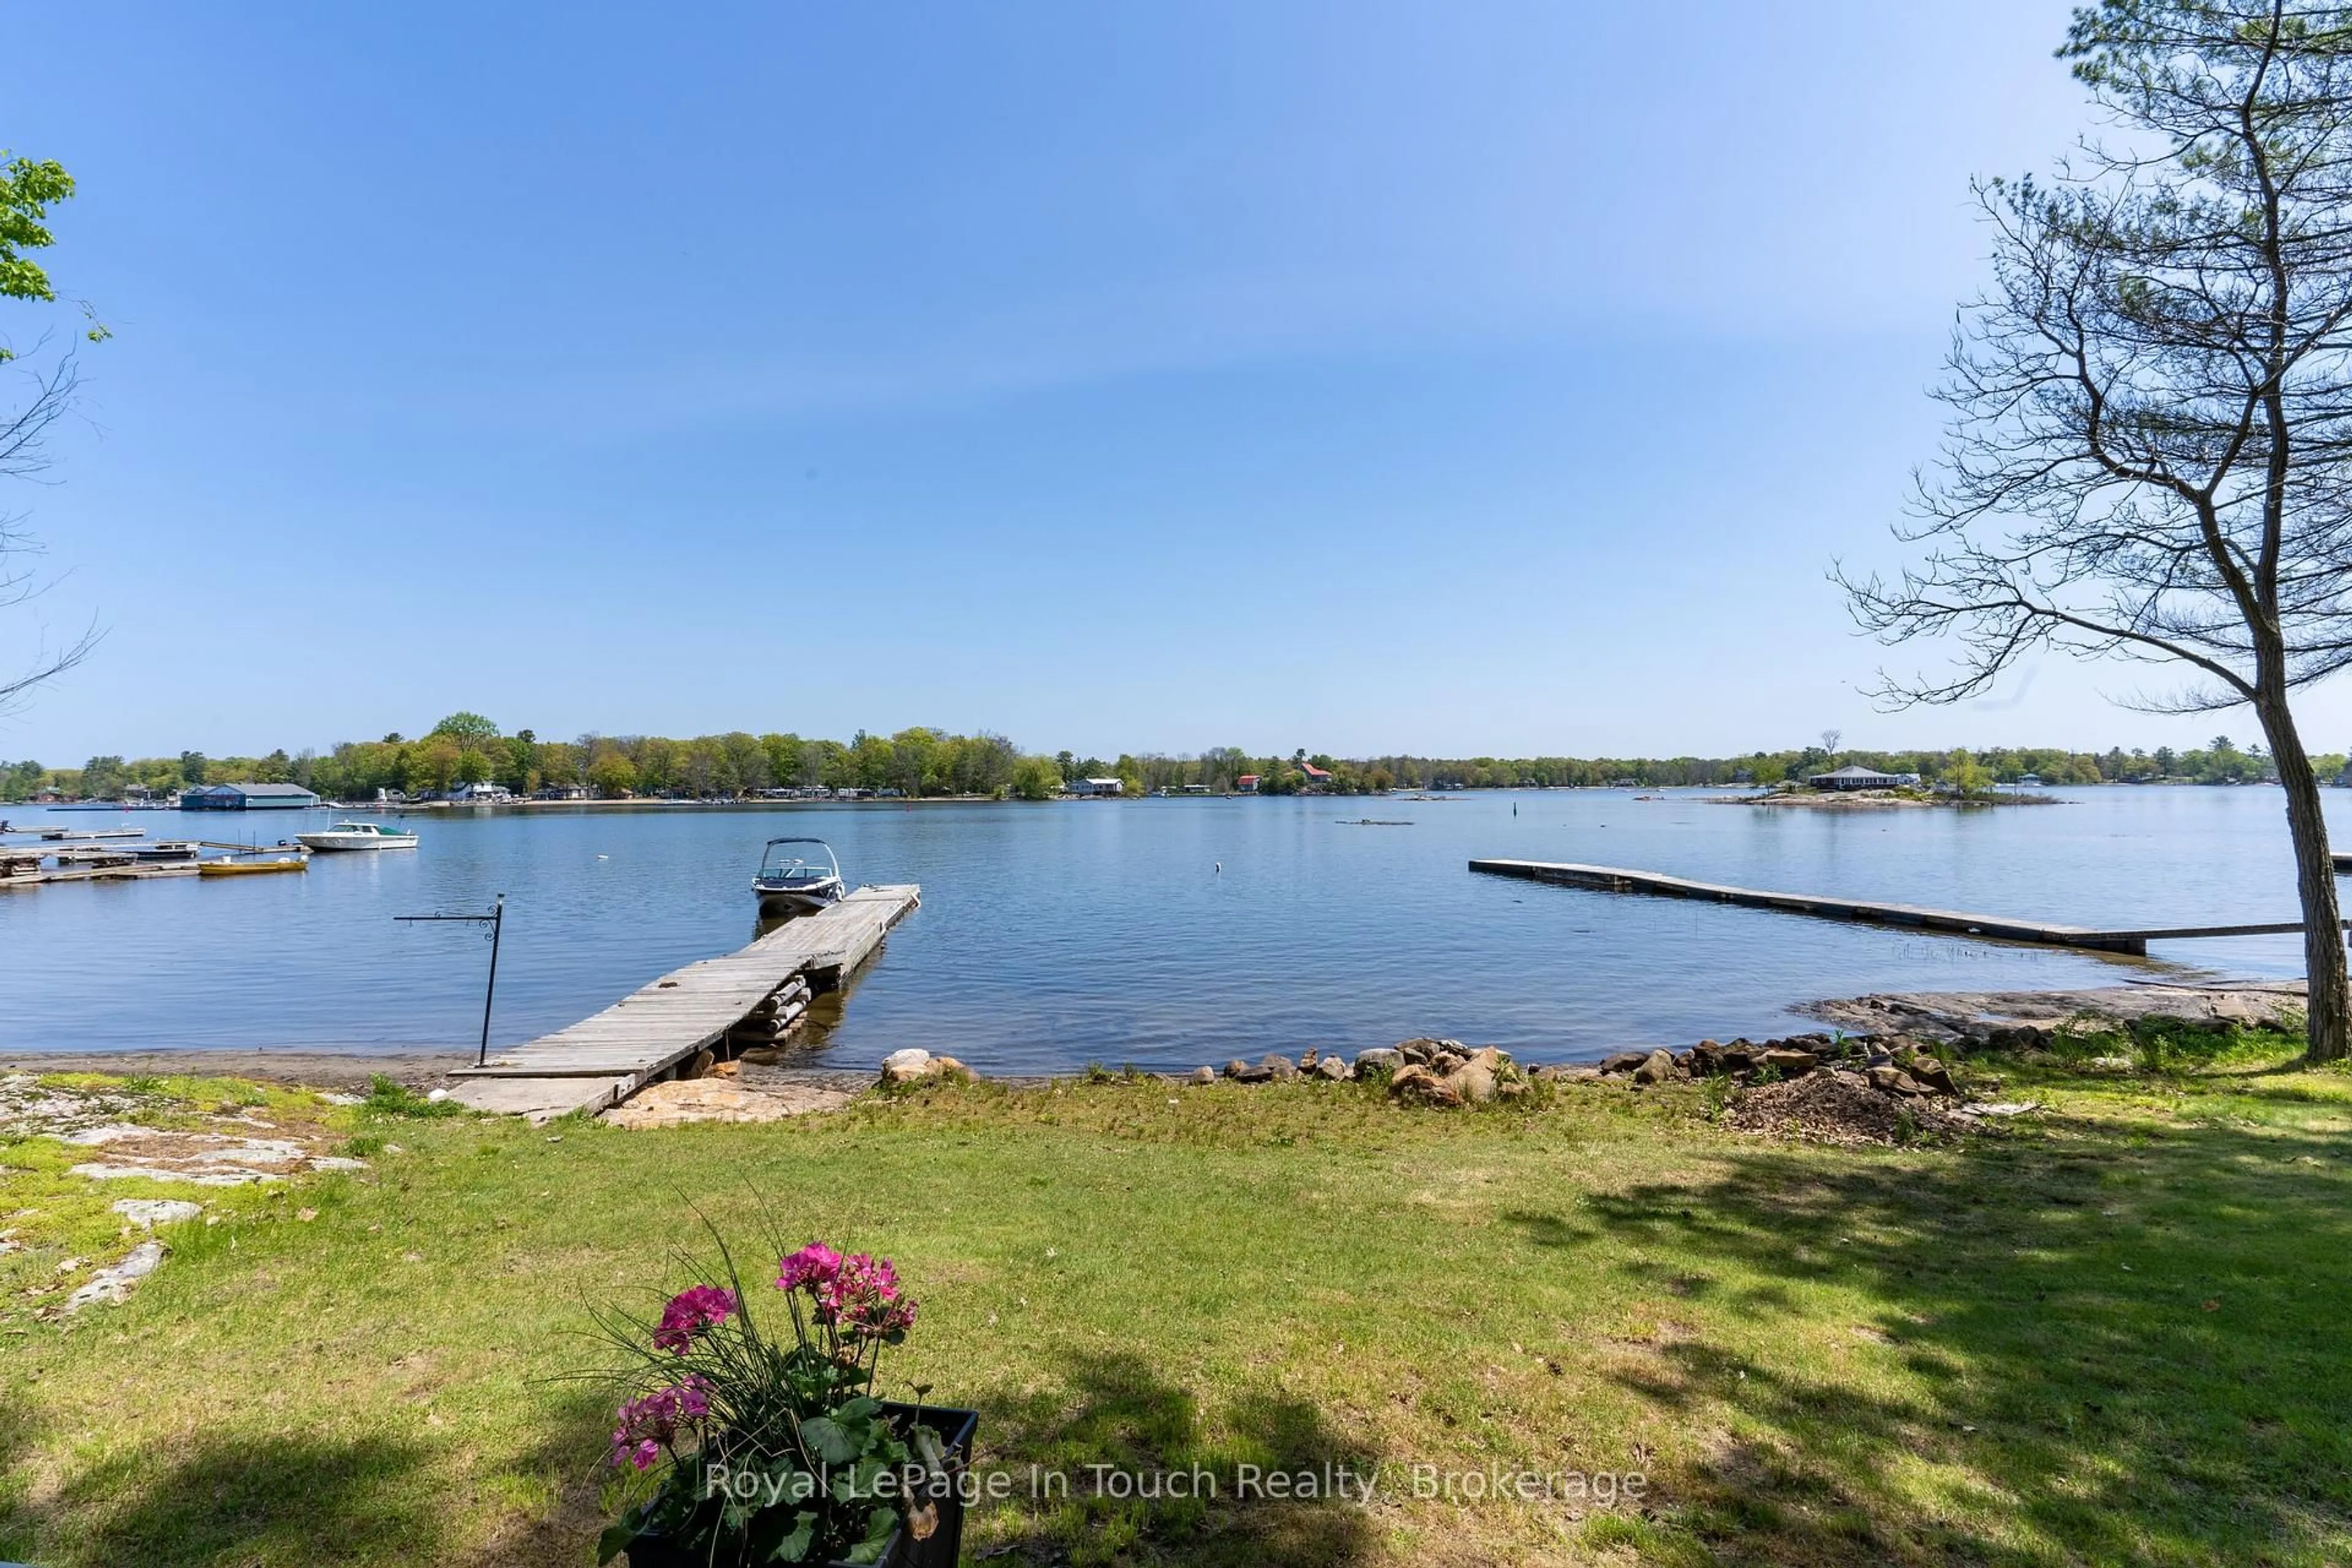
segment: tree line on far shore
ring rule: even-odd
[[[1255,756],[1237,747],[1211,748],[1196,755],[1122,754],[1115,758],[1026,752],[1003,735],[913,727],[887,736],[861,731],[848,742],[740,731],[683,739],[584,734],[569,741],[542,740],[528,728],[508,734],[483,715],[459,711],[414,740],[401,735],[257,757],[92,757],[79,769],[51,769],[33,760],[0,764],[0,799],[18,803],[51,790],[68,799],[113,799],[137,789],[155,794],[221,782],[298,784],[331,799],[364,800],[385,789],[420,796],[469,783],[496,783],[523,795],[545,789],[583,790],[597,799],[637,796],[731,797],[775,789],[855,789],[920,796],[1047,799],[1078,780],[1117,778],[1127,795],[1192,788],[1226,794],[1253,778],[1259,792],[1364,794],[1397,789],[1770,785],[1853,764],[1970,792],[2033,776],[2047,785],[2170,782],[2234,784],[2274,781],[2273,762],[2257,746],[2241,749],[2223,736],[2197,750],[2078,752],[2045,747],[1880,752],[1824,744],[1721,758],[1434,758],[1402,754],[1353,760],[1297,749],[1289,758]],[[2324,782],[2335,783],[2347,763],[2339,753],[2312,759]]]

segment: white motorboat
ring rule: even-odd
[[[138,861],[166,863],[196,861],[200,857],[200,846],[196,841],[160,840],[135,847],[131,851]]]
[[[299,834],[294,837],[303,846],[314,851],[360,851],[417,847],[418,837],[414,831],[388,829],[374,823],[348,821],[335,824],[331,829],[321,832]]]
[[[813,912],[840,900],[845,891],[835,856],[824,840],[812,837],[781,837],[769,840],[753,885],[762,912]]]

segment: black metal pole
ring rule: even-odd
[[[485,997],[482,1029],[477,1067],[486,1066],[502,926],[504,895],[502,891],[496,896],[492,910],[486,915],[438,914],[393,917],[397,923],[428,923],[449,922],[488,924],[491,926],[492,952]]]
[[[478,1057],[478,1066],[486,1066],[501,931],[502,932],[503,892],[496,896],[491,918],[493,948],[486,993],[480,1047]]]

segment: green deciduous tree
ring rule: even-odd
[[[441,720],[433,729],[431,734],[449,737],[463,745],[479,745],[499,739],[501,732],[497,724],[484,716],[469,710],[460,710]]]
[[[1063,787],[1063,778],[1054,760],[1041,756],[1028,756],[1021,759],[1013,769],[1010,784],[1011,792],[1020,799],[1031,801],[1049,800],[1057,795]]]

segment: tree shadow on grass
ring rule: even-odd
[[[982,1550],[1008,1563],[1230,1565],[1234,1568],[1342,1568],[1371,1556],[1374,1543],[1370,1516],[1355,1503],[1325,1496],[1278,1498],[1236,1496],[1236,1479],[1250,1466],[1265,1474],[1324,1476],[1341,1468],[1360,1478],[1375,1472],[1378,1455],[1333,1429],[1314,1405],[1280,1393],[1251,1392],[1205,1420],[1192,1394],[1160,1379],[1140,1357],[1126,1353],[1085,1356],[1071,1363],[1055,1388],[1001,1390],[976,1402],[983,1415],[973,1469],[982,1480],[998,1471],[1011,1483],[1008,1498],[977,1504],[965,1536],[967,1558]],[[1136,1477],[1158,1496],[1117,1495],[1126,1485],[1114,1477]],[[1196,1479],[1213,1478],[1213,1494]]]
[[[150,1447],[111,1456],[76,1474],[58,1497],[54,1514],[84,1522],[84,1532],[42,1562],[64,1564],[141,1564],[157,1568],[323,1563],[373,1555],[438,1562],[444,1546],[443,1525],[429,1489],[415,1483],[427,1456],[419,1445],[383,1436],[352,1439],[213,1433],[175,1441],[167,1459]]]
[[[499,1474],[555,1486],[552,1508],[520,1506],[488,1541],[454,1539],[453,1531],[468,1528],[462,1511],[448,1508],[450,1486],[470,1487],[482,1478],[449,1474],[447,1453],[425,1443],[382,1434],[350,1438],[211,1430],[110,1454],[76,1471],[50,1501],[0,1519],[0,1540],[44,1565],[162,1568],[297,1568],[358,1561],[467,1565],[575,1564],[591,1560],[600,1520],[593,1456],[602,1453],[606,1402],[581,1393],[555,1403],[540,1442],[502,1464]]]
[[[2352,1405],[2352,1357],[2344,1352],[2339,1303],[2352,1281],[2352,1199],[2344,1140],[2279,1129],[2174,1125],[2158,1133],[2082,1121],[1903,1161],[1769,1146],[1734,1153],[1703,1174],[1590,1198],[1571,1217],[1530,1212],[1504,1216],[1529,1246],[1573,1253],[1602,1237],[1642,1250],[1618,1266],[1644,1294],[1673,1277],[1706,1282],[1683,1290],[1699,1331],[1612,1374],[1656,1406],[1735,1435],[1713,1459],[1667,1479],[1697,1534],[1727,1562],[2337,1562],[2352,1552],[2352,1445],[2339,1415]],[[1768,1366],[1706,1342],[1706,1321],[1805,1324],[1807,1354]],[[1823,1292],[1843,1290],[1862,1303],[1836,1343],[1821,1342]]]

